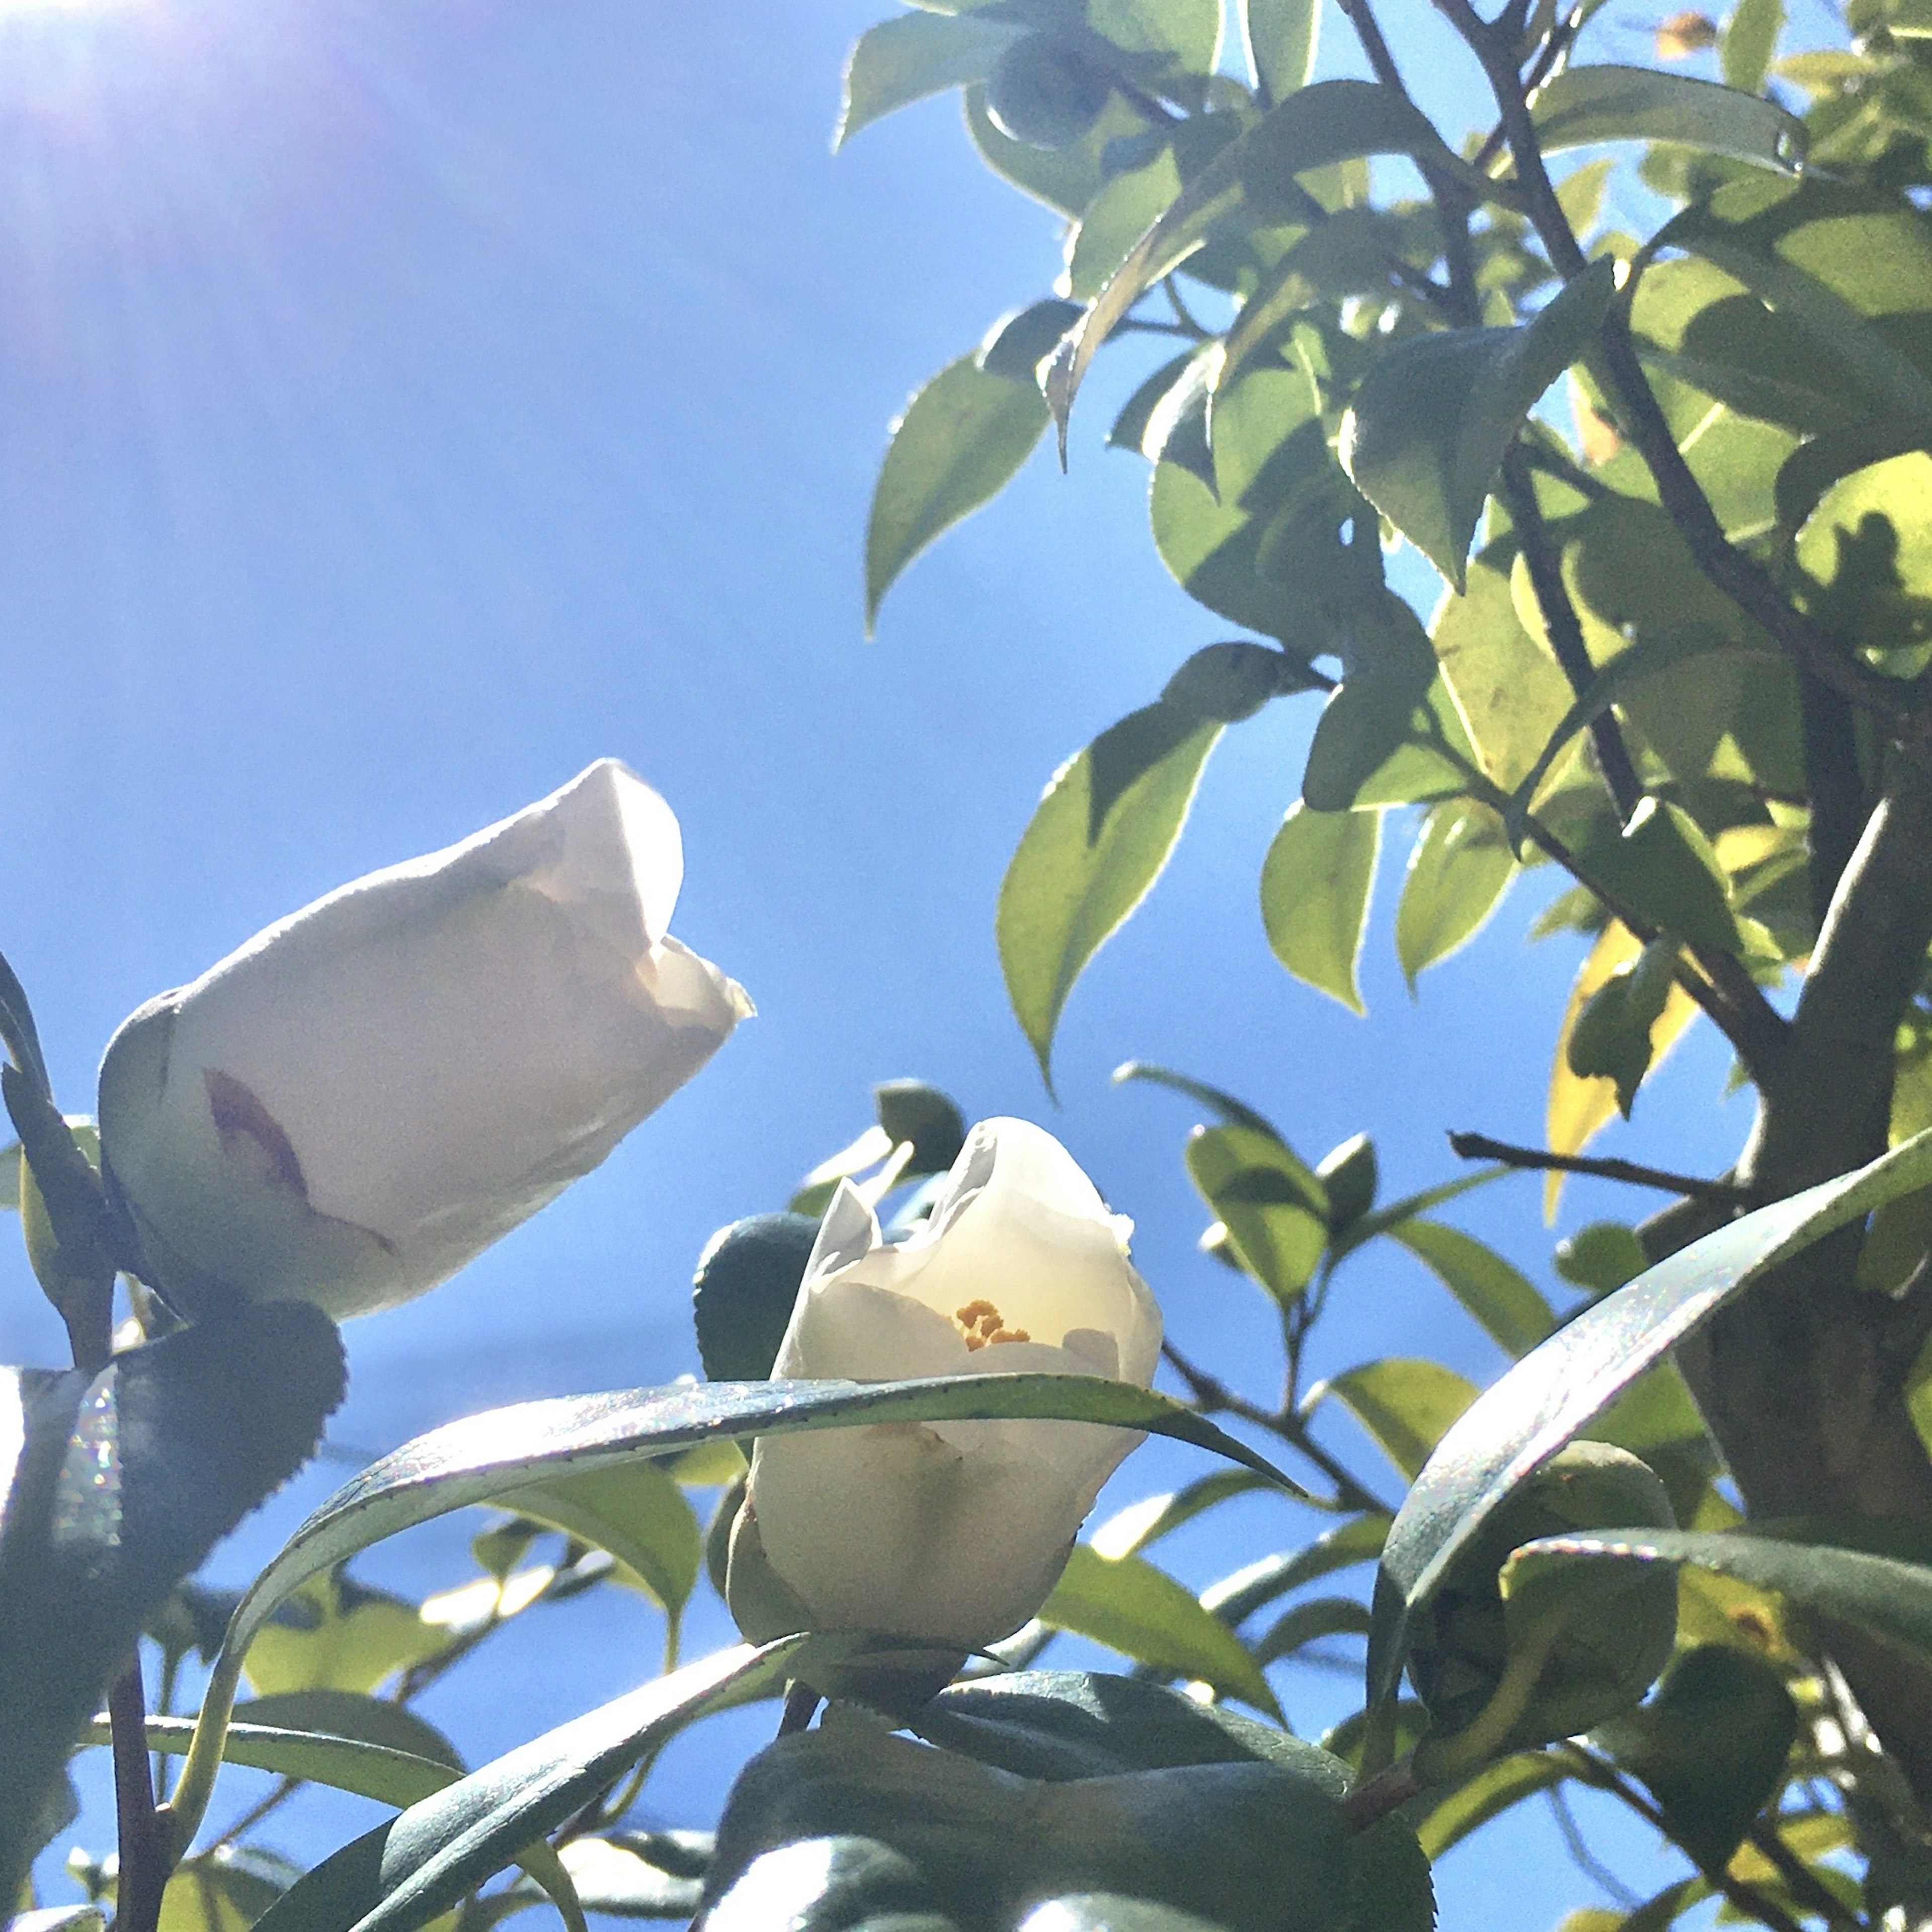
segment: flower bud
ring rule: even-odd
[[[969,1373],[1029,1371],[1109,1376],[1147,1388],[1159,1358],[1162,1329],[1158,1306],[1125,1252],[1128,1224],[1108,1213],[1090,1182],[1056,1139],[1030,1123],[982,1121],[969,1135],[927,1222],[904,1243],[886,1244],[873,1214],[850,1186],[842,1187],[824,1222],[773,1370],[777,1376],[878,1381]],[[856,1630],[971,1649],[1010,1635],[1046,1600],[1102,1484],[1140,1438],[1134,1432],[1058,1420],[997,1420],[862,1425],[758,1439],[747,1490],[763,1563],[806,1608],[814,1628]]]
[[[1627,1576],[1551,1569],[1504,1600],[1499,1579],[1513,1550],[1534,1540],[1594,1528],[1676,1526],[1667,1495],[1658,1475],[1636,1456],[1606,1444],[1574,1442],[1516,1489],[1458,1558],[1420,1621],[1409,1664],[1411,1677],[1429,1711],[1432,1735],[1450,1738],[1477,1723],[1501,1684],[1512,1652],[1556,1634],[1528,1700],[1490,1751],[1524,1749],[1579,1732],[1636,1704],[1670,1658],[1676,1626],[1676,1574],[1666,1565],[1630,1566]]]
[[[666,802],[617,761],[602,760],[550,797],[448,849],[361,878],[268,928],[188,986],[152,1000],[122,1024],[100,1070],[100,1118],[106,1169],[139,1239],[145,1276],[188,1315],[235,1300],[304,1299],[338,1318],[395,1305],[434,1286],[604,1159],[619,1140],[691,1076],[752,1009],[740,987],[668,934],[683,870],[679,825]]]

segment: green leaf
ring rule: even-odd
[[[1720,59],[1724,81],[1730,87],[1754,94],[1761,93],[1776,55],[1777,44],[1786,20],[1784,0],[1738,0],[1724,28],[1720,44]]]
[[[1514,791],[1532,771],[1546,767],[1542,755],[1574,700],[1568,681],[1550,654],[1526,630],[1516,616],[1509,578],[1515,551],[1513,540],[1483,548],[1471,562],[1462,594],[1445,591],[1432,626],[1432,644],[1444,679],[1484,772],[1502,788]]]
[[[1346,812],[1359,805],[1394,802],[1387,798],[1365,799],[1365,788],[1417,734],[1416,718],[1436,677],[1433,649],[1414,614],[1394,594],[1385,592],[1354,614],[1354,647],[1344,680],[1328,699],[1316,728],[1303,778],[1303,799],[1312,812],[1323,813]]]
[[[1677,216],[1652,240],[1651,250],[1681,248],[1717,264],[1809,336],[1844,372],[1846,384],[1871,412],[1916,424],[1922,438],[1932,432],[1932,377],[1924,368],[1921,320],[1932,302],[1932,226],[1908,206],[1852,185],[1808,178],[1799,184],[1753,178],[1734,181]]]
[[[740,1646],[662,1678],[516,1749],[346,1845],[309,1873],[257,1922],[266,1932],[412,1932],[446,1911],[698,1716],[776,1687],[800,1640],[789,1640],[759,1649]]]
[[[270,1303],[208,1318],[175,1336],[121,1352],[100,1375],[6,1370],[0,1396],[14,1419],[7,1464],[0,1472],[5,1519],[0,1534],[0,1897],[16,1900],[28,1863],[40,1848],[41,1806],[63,1776],[65,1758],[152,1612],[230,1529],[308,1459],[345,1387],[340,1339],[327,1318],[304,1303]]]
[[[632,1466],[560,1474],[536,1486],[515,1490],[499,1499],[502,1505],[611,1553],[620,1566],[619,1574],[640,1586],[675,1619],[687,1603],[697,1578],[703,1540],[695,1514],[674,1478],[658,1466],[640,1462]]]
[[[1000,54],[1016,39],[1018,29],[1006,22],[969,13],[953,15],[913,10],[868,28],[854,46],[844,71],[842,106],[833,142],[835,151],[862,128],[907,104],[942,91],[985,80]]]
[[[1249,68],[1265,100],[1282,100],[1307,85],[1311,80],[1318,43],[1320,10],[1311,0],[1237,0],[1244,46]]]
[[[1652,69],[1610,65],[1567,67],[1540,91],[1532,113],[1542,148],[1547,152],[1600,142],[1631,140],[1667,142],[1786,172],[1802,163],[1808,139],[1803,122],[1774,103],[1736,89]]]
[[[1203,1608],[1196,1596],[1171,1576],[1138,1556],[1104,1558],[1087,1545],[1076,1544],[1059,1582],[1038,1616],[1048,1627],[1072,1631],[1160,1670],[1208,1683],[1221,1695],[1238,1697],[1279,1719],[1280,1707],[1257,1662],[1226,1624]]]
[[[1515,1753],[1492,1762],[1437,1799],[1417,1826],[1418,1836],[1432,1862],[1498,1815],[1528,1798],[1560,1784],[1565,1774],[1561,1762],[1544,1751]]]
[[[1348,1768],[1325,1751],[1268,1724],[1220,1705],[1204,1705],[1168,1687],[1132,1678],[1085,1672],[1020,1672],[946,1688],[910,1719],[908,1727],[944,1749],[1020,1777],[1052,1782],[1112,1778],[1128,1772],[1258,1760],[1280,1766],[1340,1798],[1348,1789]]]
[[[1046,425],[1046,408],[1034,385],[984,370],[974,353],[947,365],[916,394],[894,425],[873,496],[866,542],[866,619],[869,636],[885,592],[910,560],[946,530],[992,498],[1016,474]]]
[[[1799,1717],[1778,1669],[1727,1646],[1705,1646],[1679,1654],[1648,1705],[1598,1729],[1594,1740],[1656,1797],[1666,1831],[1706,1873],[1724,1871],[1766,1806],[1783,1786]]]
[[[1461,590],[1468,551],[1492,478],[1531,407],[1558,375],[1582,352],[1601,325],[1615,290],[1614,264],[1605,259],[1573,280],[1527,324],[1513,328],[1465,328],[1414,336],[1392,347],[1375,364],[1344,421],[1339,454],[1356,486]],[[1604,70],[1570,69],[1554,86],[1576,74]]]
[[[1185,1157],[1190,1177],[1227,1232],[1240,1266],[1285,1308],[1304,1290],[1328,1243],[1327,1192],[1317,1176],[1276,1136],[1238,1126],[1196,1129],[1188,1141]]]
[[[1181,832],[1203,767],[1222,727],[1160,703],[1128,715],[1054,774],[1010,862],[1000,889],[995,925],[1009,999],[1050,1085],[1052,1042],[1068,993],[1094,954],[1130,914],[1156,880]]]
[[[1642,1373],[1725,1305],[1786,1259],[1891,1199],[1932,1183],[1932,1133],[1928,1132],[1859,1170],[1750,1214],[1700,1240],[1582,1311],[1506,1373],[1466,1412],[1405,1500],[1384,1550],[1368,1677],[1371,1702],[1381,1702],[1393,1691],[1405,1653],[1410,1615],[1430,1598],[1450,1564],[1517,1486],[1602,1412]]]
[[[1261,1457],[1186,1407],[1158,1393],[1096,1377],[1004,1373],[878,1384],[788,1381],[686,1384],[536,1402],[482,1412],[417,1438],[369,1466],[313,1514],[257,1576],[236,1610],[205,1694],[201,1731],[173,1802],[190,1830],[205,1807],[225,1723],[249,1648],[289,1595],[363,1548],[415,1525],[478,1503],[496,1503],[520,1488],[562,1474],[621,1467],[704,1442],[820,1427],[934,1420],[1025,1417],[1100,1422],[1162,1433],[1214,1450],[1299,1495],[1305,1492]]]
[[[440,1653],[448,1643],[448,1633],[424,1620],[414,1602],[358,1584],[340,1568],[310,1581],[287,1600],[262,1631],[250,1654],[246,1675],[257,1694],[266,1696],[318,1691],[369,1694],[386,1679]]]
[[[1175,1491],[1148,1497],[1116,1513],[1094,1531],[1088,1540],[1096,1555],[1110,1560],[1136,1553],[1223,1502],[1270,1486],[1253,1472],[1243,1470],[1216,1471]]]
[[[224,1738],[222,1756],[226,1762],[329,1786],[384,1804],[404,1808],[455,1782],[462,1771],[440,1759],[319,1727],[286,1728],[250,1722],[253,1705],[244,1704]],[[177,1755],[187,1752],[194,1732],[194,1720],[186,1718],[150,1717],[147,1734],[151,1750]],[[111,1728],[104,1716],[88,1726],[82,1742],[98,1747],[111,1744]]]
[[[1244,1127],[1279,1141],[1282,1137],[1265,1118],[1222,1090],[1166,1068],[1142,1061],[1129,1061],[1116,1069],[1111,1078],[1115,1084],[1138,1080],[1166,1087],[1192,1099],[1215,1112],[1226,1125]]]
[[[1261,1558],[1202,1592],[1202,1604],[1232,1625],[1238,1625],[1260,1609],[1293,1589],[1340,1569],[1374,1559],[1381,1553],[1390,1519],[1370,1512],[1336,1526],[1300,1550]]]
[[[1192,255],[1218,225],[1241,211],[1261,226],[1306,210],[1310,199],[1294,177],[1340,160],[1374,154],[1425,154],[1460,175],[1463,167],[1425,118],[1402,97],[1370,82],[1338,80],[1314,83],[1288,97],[1226,148],[1194,178],[1130,254],[1055,354],[1043,385],[1049,406],[1060,429],[1064,457],[1066,421],[1074,399],[1098,349],[1145,290]]]
[[[1317,1384],[1304,1401],[1304,1414],[1309,1413],[1330,1396],[1342,1402],[1406,1477],[1414,1479],[1443,1436],[1477,1398],[1474,1385],[1444,1365],[1425,1359],[1393,1358],[1370,1362]]]
[[[1392,1236],[1430,1268],[1476,1321],[1513,1358],[1522,1357],[1549,1336],[1558,1326],[1554,1313],[1543,1294],[1511,1264],[1474,1237],[1446,1225],[1414,1216],[1393,1228]]]
[[[1489,807],[1474,800],[1446,800],[1429,812],[1411,855],[1396,916],[1396,955],[1413,996],[1420,972],[1459,950],[1479,932],[1496,909],[1515,874],[1516,866],[1501,818]]]
[[[1357,972],[1379,850],[1382,819],[1380,811],[1320,812],[1297,800],[1270,845],[1261,874],[1260,896],[1264,925],[1275,958],[1293,975],[1360,1015],[1365,1012]]]
[[[759,1379],[771,1374],[818,1233],[818,1214],[794,1211],[746,1217],[717,1232],[705,1245],[694,1276],[693,1316],[701,1364],[706,1377],[716,1381]],[[848,1171],[856,1172],[891,1151],[890,1136],[875,1128],[847,1151],[848,1156],[862,1148],[867,1156]],[[838,1186],[837,1178],[820,1178],[822,1169],[809,1178],[801,1195],[822,1189],[828,1198]],[[827,1166],[844,1166],[847,1156],[839,1156]]]

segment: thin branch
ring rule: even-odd
[[[1578,700],[1582,699],[1598,676],[1538,502],[1525,452],[1519,443],[1505,456],[1502,470],[1502,491],[1553,653]],[[1592,722],[1590,729],[1601,772],[1621,821],[1628,824],[1642,795],[1642,788],[1613,712],[1606,707]]]
[[[1162,1342],[1163,1358],[1188,1385],[1191,1396],[1204,1412],[1228,1413],[1289,1443],[1335,1484],[1334,1508],[1393,1514],[1393,1509],[1351,1473],[1339,1460],[1313,1438],[1302,1418],[1292,1412],[1275,1414],[1252,1402],[1187,1358],[1171,1341]]]
[[[1460,1159],[1494,1161],[1515,1168],[1576,1174],[1656,1190],[1685,1197],[1742,1208],[1752,1206],[1755,1198],[1746,1190],[1730,1182],[1687,1176],[1624,1160],[1559,1154],[1500,1142],[1477,1132],[1450,1132],[1448,1137],[1452,1151]]]
[[[146,1699],[138,1651],[110,1690],[109,1702],[116,1795],[119,1861],[115,1932],[156,1932],[170,1862],[156,1814],[147,1744]]]

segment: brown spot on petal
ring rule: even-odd
[[[309,1193],[299,1158],[285,1130],[248,1085],[218,1070],[206,1068],[202,1074],[212,1119],[226,1154],[255,1164],[272,1184],[295,1192],[306,1204]]]

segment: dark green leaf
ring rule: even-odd
[[[1185,1154],[1189,1172],[1204,1198],[1226,1228],[1240,1266],[1286,1307],[1304,1290],[1328,1244],[1328,1200],[1324,1186],[1287,1145],[1272,1134],[1238,1126],[1197,1128],[1190,1137]]]
[[[6,1507],[0,1549],[0,1898],[17,1898],[27,1863],[38,1849],[38,1822],[44,1799],[61,1779],[66,1756],[152,1611],[240,1520],[308,1460],[345,1387],[340,1340],[328,1318],[304,1303],[271,1303],[208,1318],[177,1336],[122,1353],[99,1376],[7,1370],[4,1396],[16,1419],[12,1465],[0,1472]]]
[[[1318,42],[1320,10],[1312,0],[1238,0],[1238,10],[1244,50],[1250,68],[1266,100],[1282,100],[1310,82]]]
[[[855,44],[846,64],[841,114],[834,138],[835,150],[863,127],[904,105],[946,89],[985,80],[998,56],[1016,38],[1016,28],[1004,21],[971,13],[952,15],[915,10],[902,14],[868,28]]]
[[[1204,764],[1222,727],[1158,703],[1124,718],[1054,774],[1013,856],[1000,887],[996,926],[1002,968],[1012,1007],[1050,1084],[1052,1039],[1068,993],[1090,959],[1140,902],[1158,877],[1180,836]]]
[[[1798,1729],[1798,1710],[1776,1667],[1726,1646],[1704,1646],[1681,1654],[1662,1680],[1652,1700],[1638,1710],[1599,1728],[1594,1740],[1652,1790],[1668,1832],[1706,1872],[1723,1872],[1768,1802],[1784,1783],[1786,1763]]]
[[[1608,65],[1583,65],[1566,68],[1539,92],[1532,111],[1541,145],[1546,153],[1604,142],[1633,140],[1668,142],[1787,172],[1802,162],[1807,140],[1804,124],[1787,111],[1752,94],[1652,69]]]
[[[1318,1384],[1304,1402],[1305,1413],[1330,1396],[1342,1402],[1405,1476],[1414,1479],[1444,1434],[1476,1399],[1477,1390],[1466,1378],[1441,1364],[1425,1359],[1391,1358],[1366,1364]]]
[[[755,1216],[734,1222],[712,1236],[700,1257],[694,1279],[693,1315],[701,1363],[706,1377],[716,1381],[758,1379],[770,1375],[818,1234],[818,1216],[794,1212]]]
[[[1462,1230],[1418,1216],[1407,1220],[1391,1230],[1392,1237],[1426,1264],[1493,1340],[1513,1358],[1521,1357],[1547,1337],[1557,1326],[1555,1315],[1540,1291],[1501,1256]]]
[[[1501,819],[1490,808],[1476,801],[1451,800],[1431,809],[1412,853],[1397,912],[1396,938],[1398,958],[1413,995],[1420,971],[1458,950],[1478,932],[1497,908],[1516,869]]]
[[[1384,1553],[1369,1676],[1372,1702],[1390,1694],[1402,1664],[1411,1612],[1429,1599],[1450,1564],[1520,1484],[1603,1412],[1642,1373],[1725,1304],[1786,1258],[1888,1200],[1932,1183],[1932,1132],[1910,1141],[1867,1167],[1747,1215],[1697,1241],[1584,1310],[1505,1374],[1467,1411],[1404,1501]]]
[[[1076,1544],[1060,1581],[1039,1613],[1042,1622],[1107,1646],[1139,1662],[1175,1675],[1208,1682],[1221,1694],[1239,1698],[1279,1718],[1279,1706],[1256,1660],[1226,1624],[1203,1608],[1196,1596],[1166,1574],[1136,1556],[1108,1560],[1084,1544]]]
[[[884,594],[907,564],[944,531],[998,494],[1019,470],[1046,424],[1046,408],[1034,385],[985,370],[975,353],[948,365],[917,392],[894,425],[873,496],[866,543],[866,613],[868,636]]]
[[[705,1712],[759,1694],[782,1679],[796,1640],[755,1649],[743,1646],[688,1666],[554,1730],[433,1795],[338,1850],[302,1879],[257,1922],[268,1932],[411,1932],[439,1916],[571,1816],[630,1767]]]
[[[1612,262],[1604,260],[1574,280],[1527,324],[1514,328],[1458,329],[1412,337],[1384,354],[1361,386],[1343,426],[1339,452],[1356,486],[1461,590],[1470,546],[1492,478],[1532,404],[1596,334],[1616,287]],[[1604,70],[1570,69],[1552,86],[1578,74]]]
[[[1274,956],[1291,974],[1359,1014],[1364,1012],[1357,971],[1379,850],[1381,812],[1318,812],[1298,800],[1292,807],[1268,849],[1261,875],[1260,896],[1264,925]]]

